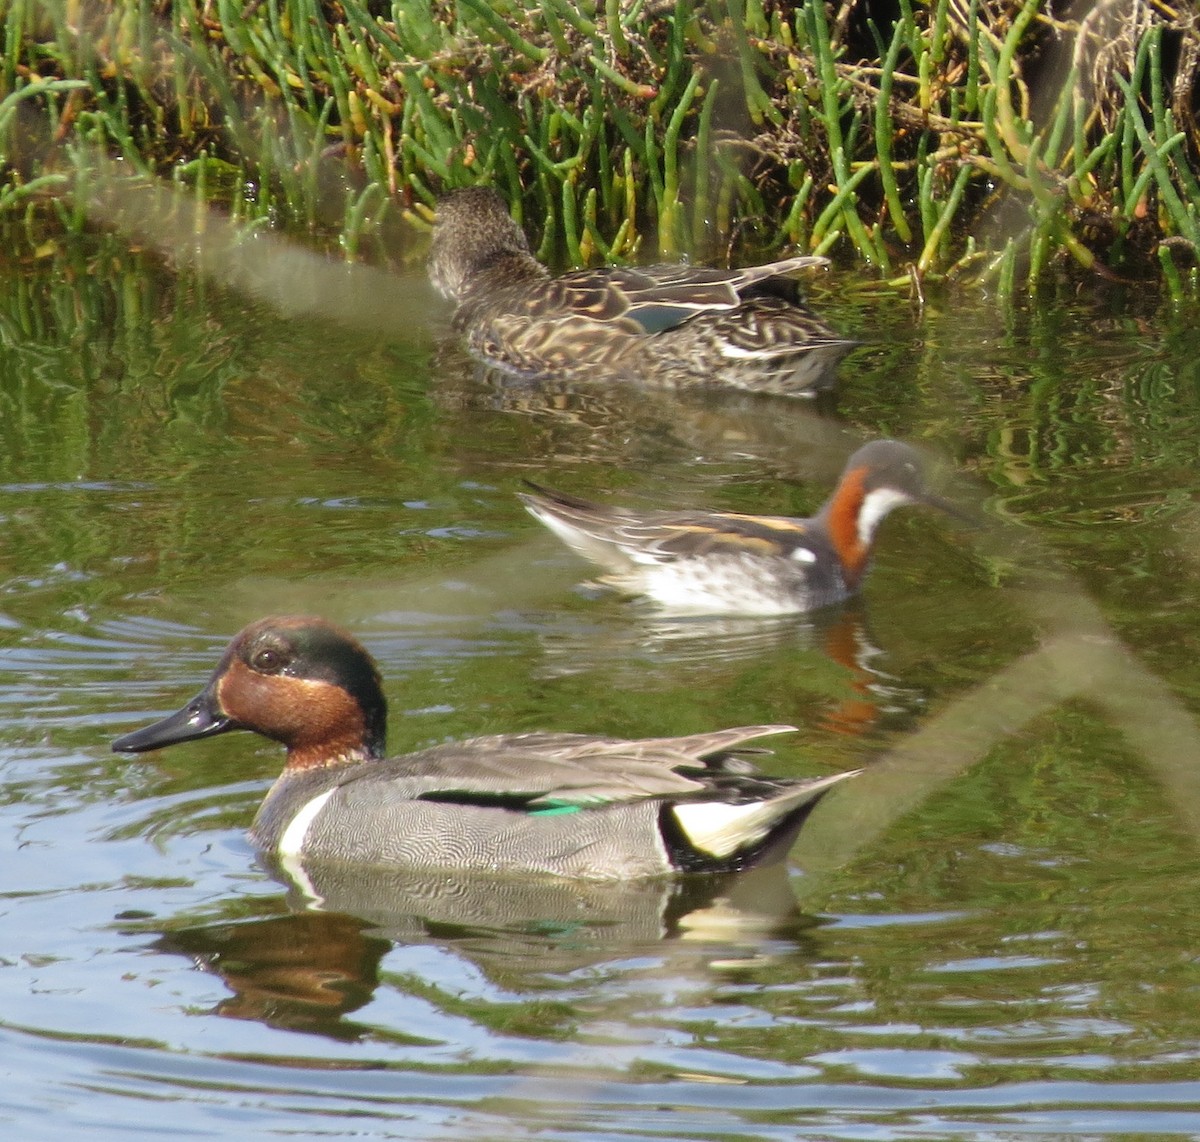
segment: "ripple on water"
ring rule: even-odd
[[[1175,801],[1094,702],[1070,703],[1027,726],[1014,708],[985,709],[990,751],[897,815],[856,791],[823,805],[845,852],[772,889],[677,892],[630,885],[523,892],[452,876],[289,887],[259,865],[242,832],[280,761],[277,747],[241,735],[135,758],[113,756],[110,738],[175,707],[202,684],[230,636],[249,619],[286,609],[324,612],[360,632],[384,665],[397,743],[534,726],[656,733],[701,729],[715,721],[794,721],[803,731],[776,744],[776,761],[807,770],[862,766],[982,692],[1044,636],[1009,585],[1028,575],[1094,601],[1131,655],[1192,685],[1196,581],[1185,521],[1195,494],[1195,331],[1174,318],[1125,334],[1100,303],[1015,310],[930,297],[925,309],[840,300],[858,328],[884,333],[847,371],[833,418],[807,404],[594,391],[564,394],[477,378],[455,352],[367,336],[271,314],[238,295],[172,276],[140,254],[110,248],[94,274],[41,257],[0,282],[5,338],[0,392],[22,415],[0,417],[0,834],[11,840],[0,864],[0,1120],[13,1138],[185,1136],[603,1140],[1047,1138],[1200,1133],[1194,992],[1195,845]],[[592,571],[542,537],[512,496],[523,475],[564,474],[579,491],[755,511],[808,512],[859,435],[883,431],[929,440],[975,473],[998,533],[994,547],[919,514],[889,522],[861,608],[771,622],[686,620],[579,586]]]

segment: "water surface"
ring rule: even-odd
[[[476,373],[419,276],[395,276],[396,322],[331,320],[279,311],[102,238],[0,272],[0,807],[9,855],[0,867],[0,1030],[6,1076],[0,1118],[13,1137],[178,1135],[395,1138],[704,1139],[1200,1136],[1196,830],[1200,540],[1200,322],[1135,291],[1050,299],[1009,316],[990,299],[950,294],[919,309],[835,275],[815,286],[815,301],[838,328],[863,339],[827,403],[506,384]],[[306,894],[259,865],[242,832],[282,759],[269,742],[238,734],[137,758],[111,754],[112,738],[176,707],[199,689],[228,638],[248,620],[277,611],[318,611],[352,627],[381,660],[396,751],[475,733],[542,728],[653,736],[741,723],[792,721],[802,732],[772,741],[771,771],[797,775],[869,767],[820,806],[787,868],[743,880],[613,887],[313,869]],[[600,499],[801,514],[814,510],[861,439],[895,434],[928,449],[938,490],[979,512],[980,527],[917,511],[891,518],[861,604],[784,621],[677,620],[581,586],[589,571],[522,512],[514,494],[528,477]]]

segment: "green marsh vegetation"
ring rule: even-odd
[[[1017,294],[1061,273],[1161,280],[1176,297],[1200,289],[1200,20],[1190,0],[1089,0],[1070,6],[1039,0],[856,0],[822,2],[596,0],[2,0],[3,69],[0,76],[0,212],[37,234],[46,219],[80,231],[104,216],[96,206],[116,181],[177,188],[182,211],[211,203],[239,225],[305,232],[357,259],[394,257],[413,218],[425,219],[442,189],[482,181],[494,182],[540,238],[540,256],[558,264],[688,255],[722,262],[796,246],[866,267],[883,282],[961,279]]]

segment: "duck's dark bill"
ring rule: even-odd
[[[962,522],[976,526],[982,526],[982,518],[977,516],[969,510],[931,493],[923,493],[918,502],[930,507],[938,509]]]
[[[113,742],[112,749],[117,752],[140,752],[213,735],[237,728],[236,723],[215,708],[207,692],[199,695],[177,712],[158,722],[144,728],[125,735]]]

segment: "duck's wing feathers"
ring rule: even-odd
[[[673,562],[680,559],[725,555],[750,555],[813,562],[818,556],[815,545],[818,541],[806,519],[700,511],[637,511],[599,506],[578,498],[535,486],[538,493],[520,495],[528,510],[580,554],[616,571],[625,571],[632,565]]]
[[[637,333],[655,333],[671,329],[700,314],[728,312],[742,304],[743,295],[771,279],[786,277],[810,266],[826,264],[824,257],[802,256],[735,271],[692,266],[684,264],[641,267],[606,267],[572,272],[553,279],[526,294],[525,315],[543,319],[570,314]]]
[[[690,323],[686,328],[670,334],[678,352],[712,360],[722,360],[747,368],[756,362],[778,361],[789,367],[793,365],[790,358],[814,354],[833,366],[857,345],[856,341],[838,335],[824,321],[802,306],[776,297],[760,297],[749,300],[732,313],[713,313]]]
[[[747,740],[794,730],[790,725],[761,725],[734,728],[686,737],[628,741],[587,735],[539,733],[492,736],[451,743],[372,765],[359,780],[397,782],[411,787],[410,798],[448,802],[503,805],[535,811],[563,807],[581,807],[654,798],[694,795],[712,787],[712,781],[738,773],[746,763],[731,760],[732,753]]]
[[[635,563],[667,563],[679,560],[723,556],[792,559],[802,562],[814,562],[817,558],[806,521],[775,517],[743,515],[734,513],[664,513],[658,518],[649,513],[622,526],[614,540]]]

